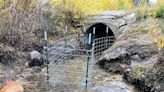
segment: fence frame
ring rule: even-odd
[[[60,45],[56,48],[55,49],[60,49],[58,48],[63,49],[66,51],[70,50],[75,51],[79,51],[77,50],[87,52],[86,55],[82,56],[83,55],[74,55],[75,57],[79,57],[81,56],[87,58],[86,64],[87,62],[86,71],[85,88],[87,89],[88,87],[92,87],[92,83],[93,71],[95,70],[93,70],[95,62],[96,59],[101,55],[102,51],[106,50],[107,49],[112,45],[115,40],[116,39],[112,36],[110,36],[99,38],[94,39],[92,43],[91,40],[92,36],[90,33],[89,36],[90,34],[89,38],[88,45],[91,45],[91,49],[89,50],[85,49],[80,47],[80,49],[70,49],[66,48],[66,44],[67,44],[69,40],[66,39],[73,39],[71,38],[64,37],[64,39],[59,39],[59,40],[55,42],[57,43],[63,41],[64,41],[64,44],[65,48],[61,47],[60,46]],[[49,71],[50,73],[49,66],[51,60],[49,54],[50,54],[49,51],[50,49],[51,51],[51,47],[48,47],[52,45],[48,45],[48,40],[47,33],[45,30],[44,35],[45,39],[44,40],[43,55],[44,63],[46,67],[46,79],[48,84],[50,84],[49,81],[50,83],[50,78]],[[72,55],[67,53],[63,53],[65,54],[61,54],[64,55]],[[58,59],[58,58],[55,60],[66,60],[64,59]],[[101,44],[104,47],[102,48],[101,49]],[[96,28],[92,29],[95,30],[95,29]],[[53,50],[54,48],[52,47]],[[55,55],[54,53],[53,55]],[[79,38],[78,39],[79,41]],[[83,39],[82,40],[83,42]],[[53,61],[53,58],[52,59]]]

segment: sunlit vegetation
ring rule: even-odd
[[[0,0],[0,9],[3,7],[4,3],[4,1],[2,0]]]
[[[156,23],[156,26],[152,27],[151,26],[148,30],[148,33],[153,34],[154,38],[151,40],[155,43],[156,43],[159,48],[164,47],[164,37],[162,25],[159,23],[157,19],[152,20]]]
[[[62,10],[66,12],[71,12],[75,14],[74,17],[79,17],[87,15],[92,15],[97,14],[103,11],[108,10],[120,10],[118,9],[125,10],[130,9],[132,8],[132,4],[131,0],[51,0],[50,5],[58,9]]]
[[[143,73],[149,69],[148,65],[147,67],[143,65],[140,65],[136,67],[132,70],[132,74],[134,78],[137,78],[143,75]]]
[[[154,39],[153,37],[153,42],[156,43],[159,48],[164,47],[164,34],[161,32],[163,31],[156,28],[152,28],[152,30],[150,30],[150,33],[155,35]]]
[[[151,5],[147,4],[148,3],[144,1],[146,0],[141,0],[142,2],[136,7],[135,8],[136,12],[138,16],[138,19],[143,19],[147,17],[147,16],[151,16],[155,18],[164,17],[164,0],[157,0],[157,3],[155,5]]]
[[[164,0],[158,0],[158,1],[157,5],[156,5],[152,15],[156,18],[161,17],[163,17],[164,19]]]
[[[163,47],[164,47],[164,35],[162,35],[158,36],[158,37],[153,39],[153,40],[160,48]]]

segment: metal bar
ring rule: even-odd
[[[93,27],[93,35],[95,35],[96,29],[96,27]]]
[[[106,35],[108,38],[109,29],[108,25],[106,28]]]
[[[91,38],[92,34],[90,32],[89,35],[89,40],[88,44],[91,44]]]
[[[67,22],[65,18],[65,27],[64,34],[64,38],[65,45],[66,47],[67,38],[66,40],[67,29],[68,31]]]
[[[75,49],[65,48],[70,51],[70,50],[75,51],[82,51],[89,52],[91,50],[81,49]],[[58,50],[56,49],[63,50],[63,47],[52,47],[52,49],[51,47],[49,51],[52,51],[54,49]]]
[[[73,71],[70,73],[74,72],[72,73],[79,74],[83,74],[87,72],[83,71],[85,72],[75,72]],[[53,71],[58,73],[59,71],[61,75],[63,73],[67,73],[69,72],[65,72],[60,70],[58,71]]]
[[[47,40],[47,31],[44,31],[44,36],[46,42]]]
[[[74,66],[76,67],[72,66],[62,65],[55,65],[59,67],[58,68],[64,67],[65,68],[79,68],[79,66]],[[80,69],[84,69],[86,67],[82,66],[84,67],[80,67]]]
[[[48,58],[48,47],[47,49],[48,45],[48,43],[47,39],[48,41],[47,37],[48,39],[47,35],[47,31],[44,31],[44,39],[45,37],[44,42],[44,49],[43,47],[44,51],[44,56],[45,54],[44,59],[44,60],[46,64],[45,63],[46,67],[47,72],[46,70],[47,76],[47,84],[49,84],[49,70],[48,63],[49,65]]]
[[[86,77],[86,82],[85,86],[86,85],[85,87],[87,90],[88,86],[88,74],[89,70],[88,72],[89,64],[89,58],[88,56],[87,64]],[[88,52],[88,54],[89,54],[89,53]]]
[[[92,74],[94,62],[94,55],[95,43],[92,43],[92,49],[90,61],[90,70],[89,74],[90,74],[89,78],[90,84],[88,85],[92,85],[91,81],[92,77]]]
[[[52,54],[51,58],[48,59],[49,61],[58,60],[71,61],[75,59],[73,57],[86,58],[87,58],[91,56],[83,55],[78,55],[64,54]],[[64,57],[62,56],[69,57],[64,59],[60,57]]]

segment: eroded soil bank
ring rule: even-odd
[[[154,28],[152,29],[157,31],[154,33],[150,31],[152,31],[151,26],[154,23],[150,22],[141,25],[135,24],[132,26],[127,30],[120,36],[112,47],[105,51],[103,53],[98,63],[99,66],[107,72],[112,73],[122,74],[123,75],[123,79],[128,83],[134,84],[138,90],[139,88],[139,92],[163,92],[164,90],[164,67],[163,69],[164,60],[163,55],[164,57],[164,48],[160,47],[155,44],[154,39],[160,36],[164,37],[162,33],[161,33],[156,30],[160,30],[160,28],[157,24],[156,27],[152,27]]]

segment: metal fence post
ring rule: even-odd
[[[108,47],[108,43],[109,45],[108,40],[109,27],[107,25],[106,30],[106,35],[105,42],[106,46],[105,49],[109,48]]]
[[[95,42],[93,40],[91,52],[90,63],[90,85],[92,85],[92,82],[91,82],[93,75],[92,77],[93,73],[94,63],[95,58],[94,60],[94,52],[95,46]]]
[[[87,80],[88,78],[88,82],[87,86],[92,86],[92,77],[93,73],[94,59],[94,53],[95,43],[93,41],[92,45],[92,49],[90,51],[89,62],[88,66],[89,64],[88,69],[88,77]]]
[[[67,41],[66,37],[68,29],[67,20],[65,18],[65,25],[64,29],[65,27],[64,32],[64,44],[66,48],[66,46]]]
[[[93,27],[93,38],[92,38],[94,41],[96,32],[96,27]]]
[[[92,48],[91,49],[90,48],[92,35],[93,34],[89,33],[89,36],[88,40],[89,38],[88,43],[88,47],[89,45],[88,50],[89,48],[90,50],[89,49],[87,54],[89,55],[87,55],[88,57],[87,64],[86,77],[86,90],[90,84],[90,72],[91,64],[91,60]]]
[[[44,34],[44,44],[43,51],[44,49],[43,54],[44,56],[43,57],[44,61],[44,65],[46,65],[47,71],[46,78],[47,76],[47,83],[49,83],[49,70],[48,63],[49,65],[48,56],[48,42],[47,31],[45,31]]]

